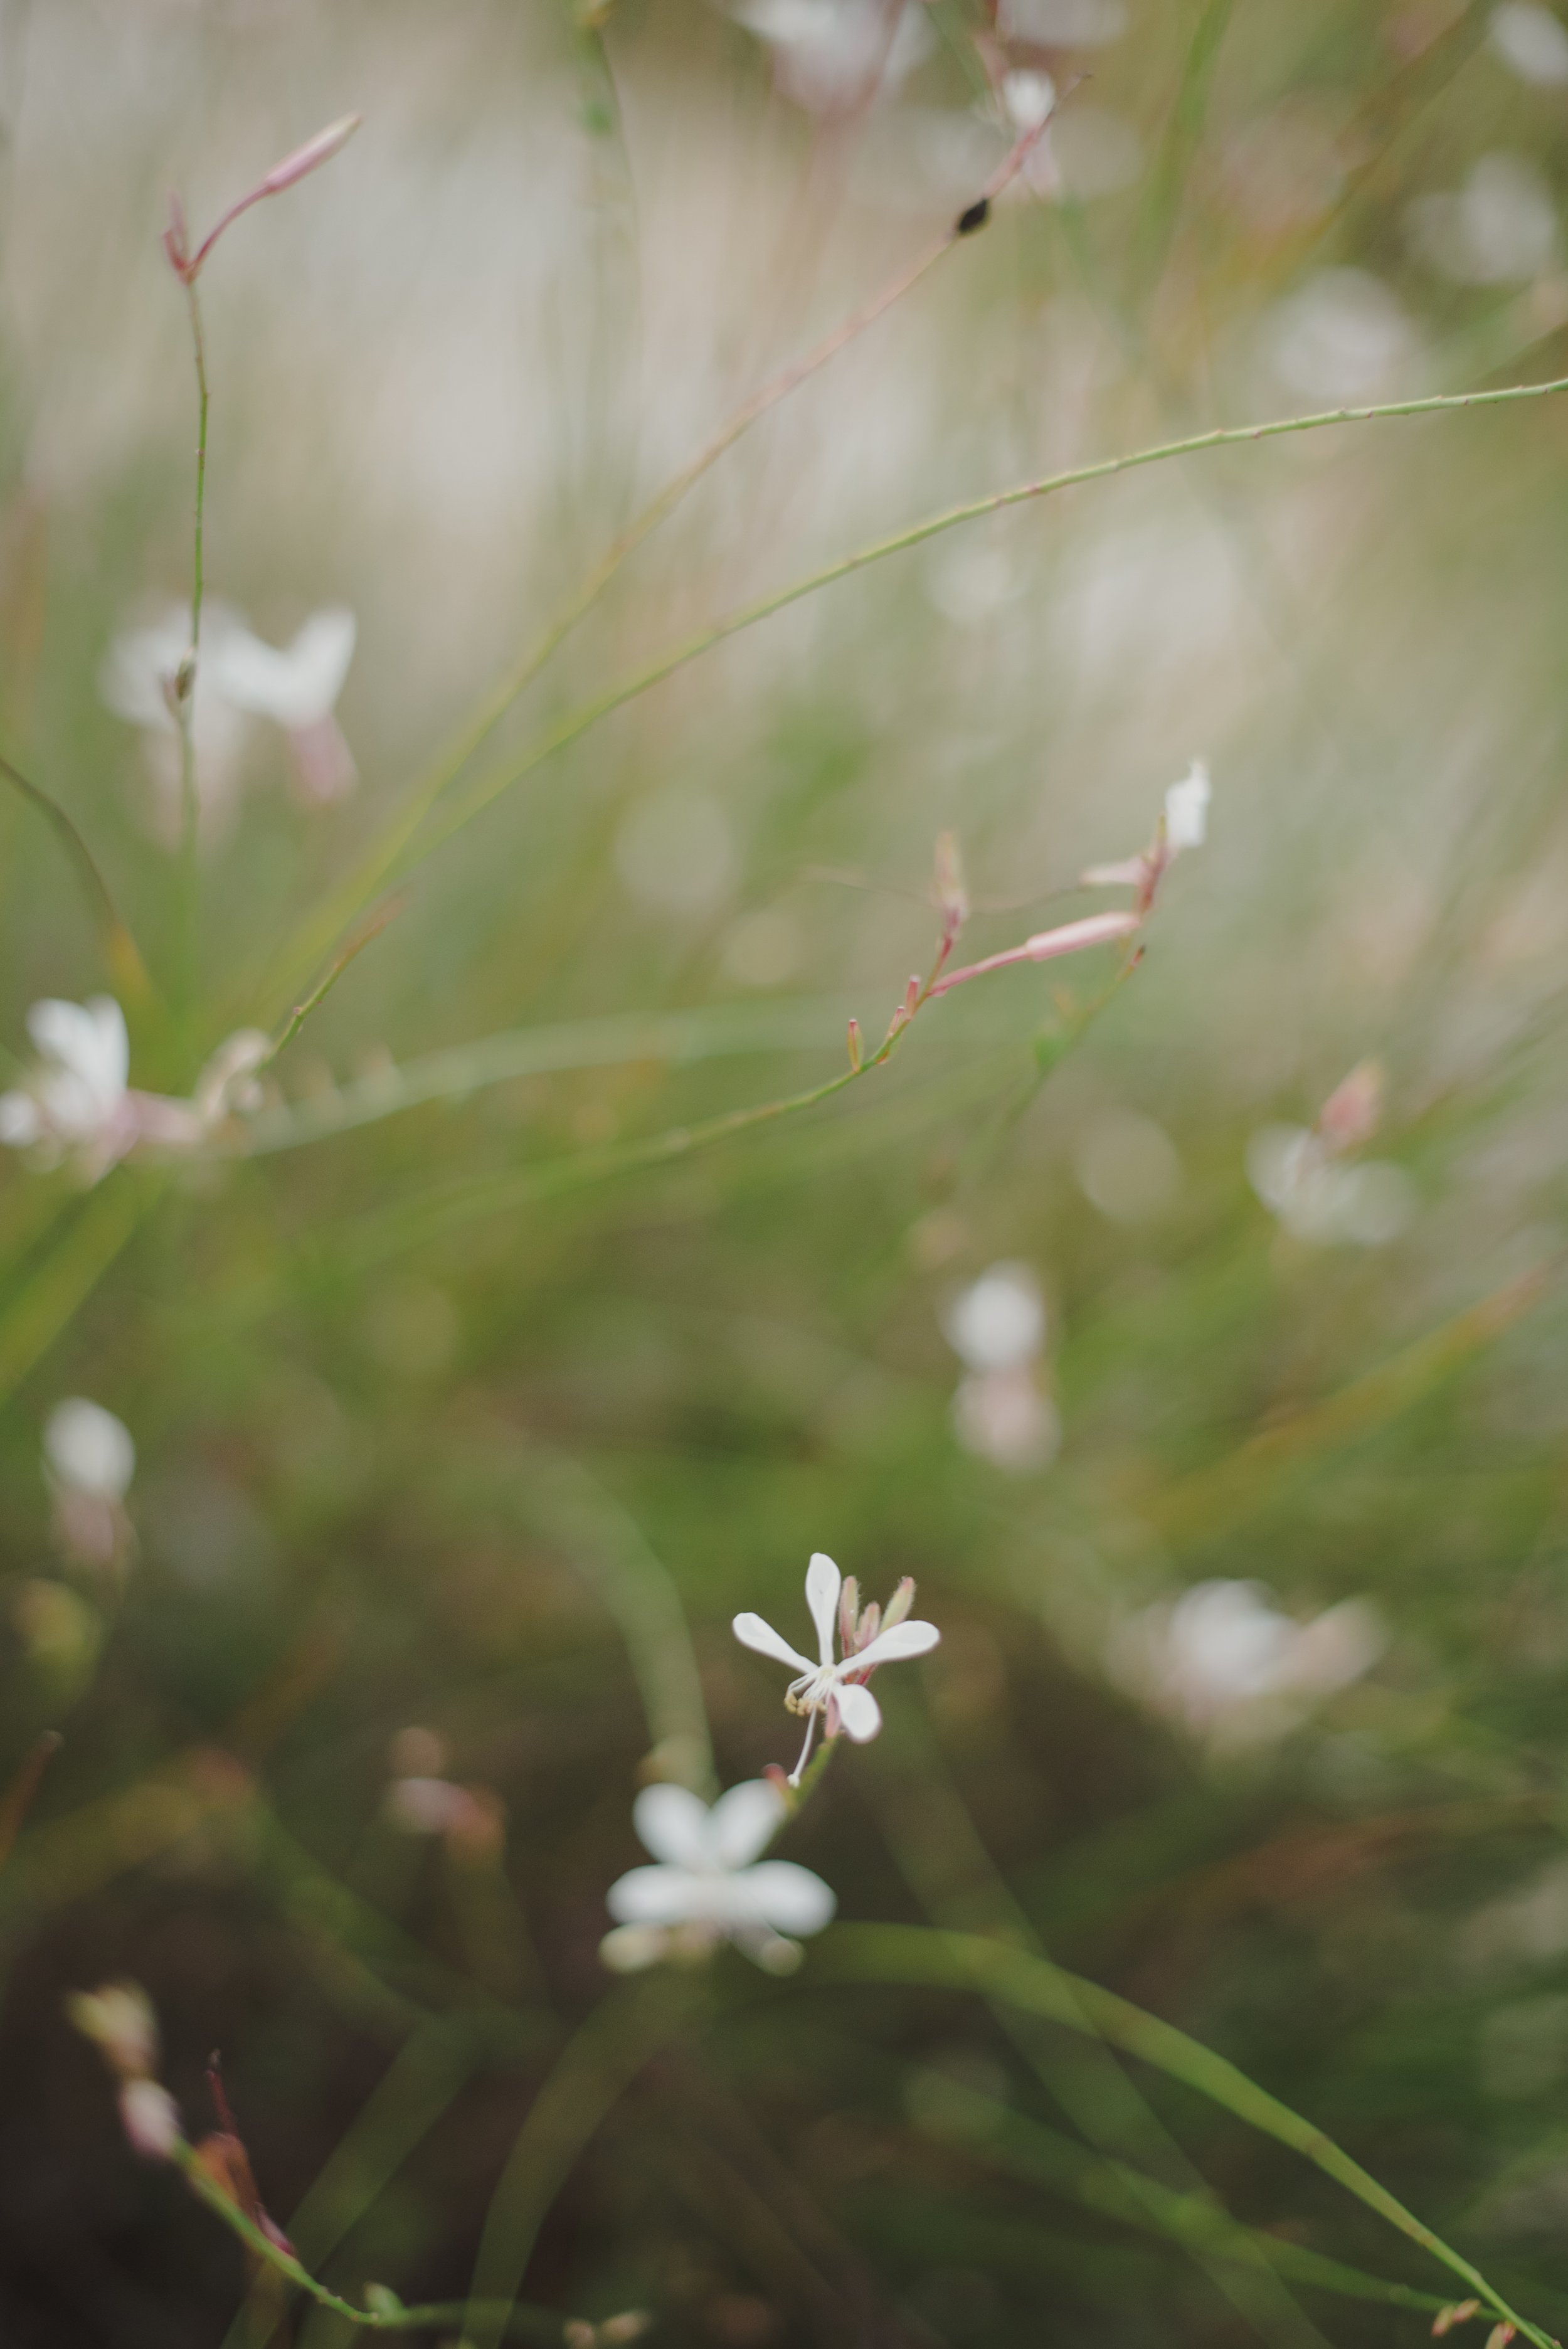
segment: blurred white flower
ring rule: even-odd
[[[1038,1283],[1028,1265],[1011,1260],[995,1263],[953,1299],[944,1318],[944,1330],[952,1347],[970,1371],[987,1371],[1016,1367],[1033,1361],[1042,1350],[1046,1333],[1046,1314]]]
[[[833,1916],[837,1898],[819,1876],[791,1862],[762,1861],[759,1857],[784,1820],[787,1806],[776,1787],[759,1779],[737,1785],[710,1807],[683,1787],[663,1783],[643,1789],[632,1814],[638,1837],[657,1864],[631,1869],[610,1888],[605,1902],[618,1927],[600,1945],[604,1961],[617,1971],[634,1971],[663,1959],[706,1955],[719,1940],[731,1940],[770,1972],[791,1971],[802,1955],[797,1936],[819,1932]]]
[[[1186,775],[1167,789],[1164,804],[1167,849],[1172,856],[1205,843],[1207,814],[1212,797],[1212,785],[1207,765],[1203,761],[1192,760]]]
[[[1363,1601],[1347,1599],[1303,1625],[1280,1610],[1264,1587],[1252,1581],[1215,1580],[1197,1584],[1174,1601],[1150,1605],[1119,1626],[1110,1640],[1107,1661],[1113,1677],[1133,1695],[1199,1734],[1231,1744],[1280,1733],[1305,1716],[1313,1705],[1362,1676],[1384,1651],[1386,1637],[1374,1611]]]
[[[964,1449],[1004,1470],[1018,1474],[1048,1466],[1061,1447],[1060,1416],[1051,1397],[1043,1391],[1032,1364],[966,1374],[956,1388],[951,1408],[954,1432]]]
[[[829,114],[867,103],[885,90],[895,89],[933,48],[933,38],[925,7],[913,0],[738,0],[731,12],[737,21],[764,42],[772,53],[775,80],[779,91],[812,112]]]
[[[1274,313],[1273,363],[1278,377],[1292,390],[1312,399],[1357,400],[1373,398],[1394,386],[1416,352],[1416,336],[1396,295],[1375,275],[1352,267],[1320,270]]]
[[[229,630],[212,652],[216,687],[234,708],[273,719],[286,735],[303,799],[316,805],[345,796],[357,780],[357,770],[334,712],[356,648],[356,622],[351,610],[335,605],[310,616],[287,648],[276,649],[241,626]]]
[[[883,1617],[873,1604],[858,1617],[854,1579],[845,1584],[835,1563],[823,1553],[811,1556],[806,1578],[806,1597],[819,1639],[820,1661],[812,1664],[756,1613],[741,1613],[733,1619],[734,1635],[748,1648],[794,1668],[798,1674],[786,1692],[787,1708],[807,1717],[806,1741],[789,1783],[798,1785],[810,1750],[819,1713],[827,1714],[825,1734],[835,1737],[841,1727],[857,1743],[875,1737],[882,1723],[879,1705],[864,1682],[881,1664],[923,1654],[939,1643],[940,1632],[929,1622],[903,1620],[913,1598],[913,1582],[905,1577]],[[841,1661],[833,1659],[836,1615],[843,1651]]]
[[[395,1779],[387,1787],[382,1811],[387,1823],[410,1835],[443,1837],[450,1851],[469,1859],[492,1857],[500,1852],[505,1838],[505,1808],[490,1788],[465,1786],[438,1776],[406,1775]]]
[[[1206,761],[1193,759],[1184,777],[1167,788],[1161,819],[1150,844],[1133,858],[1092,866],[1080,874],[1080,886],[1132,885],[1137,889],[1140,917],[1152,907],[1165,873],[1179,854],[1205,843],[1212,784]]]
[[[129,2080],[119,2090],[119,2105],[122,2126],[133,2150],[147,2159],[169,2159],[182,2137],[180,2112],[170,2092],[158,2082],[148,2077]]]
[[[1458,192],[1433,193],[1417,199],[1408,209],[1407,222],[1416,247],[1431,264],[1457,282],[1480,285],[1524,283],[1553,268],[1559,257],[1558,219],[1550,187],[1541,171],[1524,156],[1503,152],[1479,157]]]
[[[1161,1124],[1132,1110],[1111,1109],[1097,1117],[1087,1132],[1075,1155],[1075,1170],[1081,1190],[1100,1214],[1113,1223],[1133,1225],[1156,1218],[1171,1206],[1181,1192],[1183,1178],[1181,1156]]]
[[[1488,28],[1490,40],[1500,56],[1521,78],[1542,87],[1568,86],[1568,30],[1552,10],[1536,0],[1503,0],[1492,12]]]
[[[134,1552],[134,1535],[123,1504],[135,1469],[135,1446],[129,1432],[114,1414],[85,1398],[69,1398],[57,1405],[46,1423],[43,1435],[45,1471],[53,1503],[53,1528],[58,1547],[71,1560],[94,1568],[125,1568]]]
[[[1323,1134],[1312,1129],[1278,1124],[1263,1127],[1252,1136],[1247,1148],[1247,1176],[1256,1195],[1293,1237],[1315,1245],[1346,1243],[1368,1247],[1388,1245],[1408,1226],[1418,1206],[1414,1187],[1401,1168],[1386,1160],[1346,1164],[1336,1159]]]
[[[113,638],[99,673],[100,697],[115,714],[143,730],[155,795],[153,812],[156,831],[168,846],[179,843],[182,822],[180,729],[174,713],[173,681],[191,646],[190,605],[171,603],[152,625],[122,632]],[[195,781],[201,833],[209,842],[220,838],[232,819],[247,720],[224,690],[222,673],[225,644],[243,626],[228,605],[212,599],[203,608],[201,644],[191,690],[191,719]]]
[[[1019,68],[1005,75],[1001,87],[1002,106],[1009,122],[1016,130],[1022,133],[1039,129],[1049,118],[1057,102],[1056,85],[1049,75],[1042,71]]]
[[[55,1407],[45,1425],[43,1443],[47,1467],[59,1485],[91,1497],[115,1501],[123,1500],[134,1475],[136,1454],[133,1438],[122,1422],[104,1407],[80,1397],[64,1400]]]
[[[123,1013],[112,998],[96,997],[84,1005],[49,999],[32,1006],[26,1023],[39,1059],[18,1086],[0,1096],[0,1144],[27,1151],[44,1170],[67,1162],[77,1179],[90,1185],[137,1147],[180,1154],[200,1146],[233,1106],[242,1105],[244,1079],[272,1050],[258,1031],[241,1031],[222,1046],[202,1073],[196,1100],[180,1100],[129,1087],[129,1040]]]

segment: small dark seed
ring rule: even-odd
[[[989,197],[982,197],[962,212],[955,224],[955,233],[960,235],[967,235],[975,233],[984,226],[989,218],[991,206]]]

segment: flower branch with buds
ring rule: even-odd
[[[907,1620],[915,1592],[913,1578],[903,1578],[884,1613],[874,1601],[861,1609],[855,1578],[843,1578],[832,1558],[813,1553],[806,1578],[806,1599],[818,1636],[819,1660],[814,1663],[796,1651],[760,1616],[748,1612],[737,1615],[731,1627],[743,1646],[796,1669],[784,1698],[788,1709],[808,1720],[804,1744],[788,1785],[799,1788],[820,1717],[829,1741],[846,1732],[858,1744],[875,1738],[882,1726],[881,1708],[866,1682],[880,1665],[925,1653],[939,1643],[940,1631],[929,1622]],[[835,1658],[835,1630],[840,1652]]]

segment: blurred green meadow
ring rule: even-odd
[[[1568,371],[1568,18],[1525,0],[803,0],[545,1],[6,0],[0,20],[0,755],[76,826],[146,968],[138,982],[55,823],[18,789],[0,799],[0,1080],[27,1084],[30,1005],[119,999],[137,1087],[184,1101],[225,1038],[286,1020],[354,943],[331,990],[201,1143],[88,1169],[0,1149],[0,2335],[10,2349],[344,2348],[356,2325],[260,2263],[166,2162],[137,2158],[66,1998],[122,1978],[144,1987],[189,2136],[214,2127],[203,2071],[215,2048],[262,2199],[313,2274],[357,2310],[440,2303],[413,2338],[737,2348],[1418,2343],[1464,2282],[1108,2007],[1073,2007],[1057,1965],[1198,2040],[1342,2148],[1548,2336],[1568,2322],[1568,1319],[1566,1313],[1568,402],[1551,397],[1224,445],[979,517],[836,579],[583,723],[674,646],[948,506],[1220,426],[1553,380]],[[782,1672],[731,1636],[742,1609],[810,1645],[801,1578],[820,1549],[882,1603],[908,1575],[942,1645],[878,1681],[881,1737],[843,1741],[779,1846],[839,1900],[793,1974],[717,1951],[623,1977],[600,1958],[640,1786],[730,1787],[798,1756]],[[196,398],[184,295],[160,244],[172,186],[199,236],[280,157],[344,113],[365,118],[345,151],[232,223],[200,278],[210,385],[205,623],[277,648],[335,609],[357,628],[335,718],[358,780],[315,793],[299,730],[197,692],[195,853],[181,855],[176,719],[119,714],[114,649],[190,596]],[[1077,877],[1143,851],[1191,761],[1212,774],[1207,841],[1175,860],[1135,946],[1002,968],[925,1002],[889,1061],[817,1104],[857,1017],[870,1053],[939,940],[938,835],[962,850],[967,965],[1112,902]],[[623,566],[397,853],[377,856],[400,811],[638,513],[752,395],[946,242],[914,284],[731,446]],[[130,1432],[135,1475],[73,1488],[53,1413],[83,1397]],[[987,222],[949,232],[1004,170]]]

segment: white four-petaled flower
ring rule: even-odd
[[[644,1788],[634,1804],[634,1826],[656,1864],[634,1868],[611,1886],[606,1903],[618,1926],[601,1944],[604,1961],[617,1971],[634,1971],[667,1957],[704,1955],[720,1940],[730,1940],[769,1971],[789,1971],[800,1958],[797,1936],[818,1932],[833,1916],[837,1899],[830,1889],[812,1872],[793,1863],[759,1858],[784,1819],[787,1807],[776,1786],[759,1779],[736,1785],[710,1807],[687,1789],[665,1783]]]
[[[797,1670],[785,1698],[789,1710],[808,1716],[805,1744],[789,1783],[798,1785],[810,1750],[819,1714],[826,1714],[826,1734],[835,1736],[841,1728],[858,1743],[875,1737],[882,1724],[880,1707],[864,1682],[880,1664],[923,1654],[937,1644],[941,1634],[930,1622],[904,1620],[913,1596],[913,1583],[906,1578],[888,1608],[885,1621],[874,1602],[861,1614],[854,1578],[844,1582],[835,1563],[821,1552],[811,1557],[806,1578],[806,1598],[818,1635],[820,1661],[812,1664],[756,1613],[741,1613],[733,1619],[734,1633],[744,1645]],[[834,1660],[835,1618],[842,1653]]]

